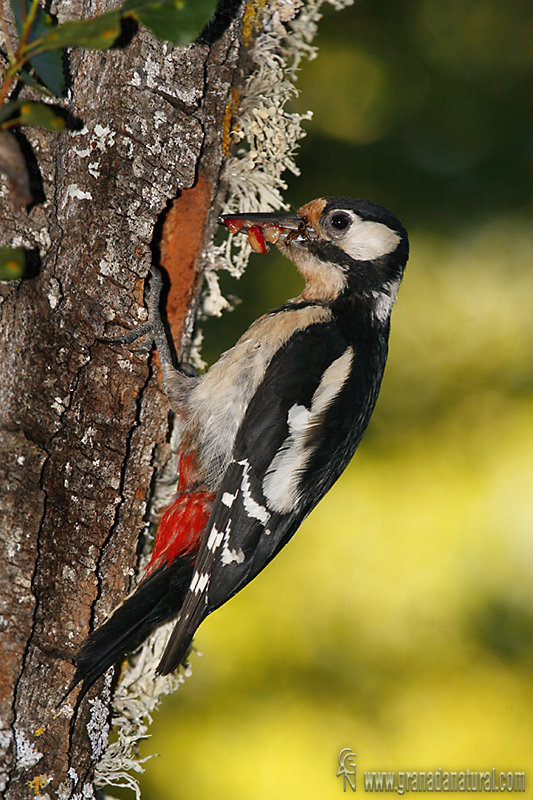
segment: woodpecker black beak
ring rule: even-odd
[[[267,213],[251,213],[243,215],[223,215],[219,217],[218,222],[224,225],[233,233],[243,232],[248,234],[248,241],[255,253],[266,253],[269,249],[267,243],[276,244],[287,244],[296,240],[315,239],[317,235],[307,219],[297,214]]]

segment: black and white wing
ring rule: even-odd
[[[159,672],[164,675],[176,668],[185,656],[195,631],[203,619],[241,589],[260,572],[293,535],[305,517],[324,495],[347,465],[367,425],[379,389],[367,385],[368,369],[357,369],[357,355],[334,322],[323,322],[296,332],[274,356],[246,412],[235,442],[232,459],[225,474],[210,517],[191,583],[179,617],[159,666]]]

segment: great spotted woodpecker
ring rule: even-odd
[[[292,260],[306,281],[300,296],[255,321],[241,339],[201,377],[191,377],[173,366],[160,320],[156,314],[140,333],[150,332],[160,351],[165,388],[171,406],[181,419],[182,432],[177,493],[160,520],[152,557],[137,588],[100,628],[92,633],[78,655],[73,686],[83,680],[82,695],[124,652],[134,649],[161,623],[177,615],[177,621],[157,670],[164,675],[177,668],[186,656],[194,634],[201,622],[254,578],[284,546],[346,467],[364,434],[376,401],[387,357],[390,317],[408,257],[408,239],[405,229],[393,214],[372,202],[345,197],[324,197],[310,202],[293,215],[279,214],[226,215],[219,220],[233,232],[246,232],[253,249],[264,253],[272,242]]]

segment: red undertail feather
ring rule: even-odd
[[[151,559],[143,575],[143,580],[159,566],[163,564],[169,565],[178,557],[185,555],[191,555],[195,557],[201,544],[203,531],[209,518],[215,495],[205,491],[187,491],[187,485],[195,485],[191,479],[191,457],[181,457],[180,462],[179,480],[177,487],[177,493],[172,503],[167,507],[162,516],[159,523]]]

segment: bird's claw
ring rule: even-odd
[[[123,336],[110,338],[100,338],[99,341],[105,344],[114,345],[130,345],[138,339],[143,337],[151,333],[153,334],[153,324],[150,320],[136,327]],[[150,347],[143,345],[143,349],[150,350],[153,343],[153,335],[150,340]]]
[[[145,341],[138,350],[149,352],[155,343],[157,349],[163,375],[163,387],[172,408],[178,407],[181,394],[180,388],[184,380],[196,377],[196,373],[192,365],[184,363],[174,367],[171,348],[159,309],[160,299],[163,283],[160,271],[152,267],[150,275],[150,285],[147,303],[148,319],[121,337],[99,340],[106,343],[116,345],[130,345],[138,339],[145,337]]]
[[[107,344],[116,345],[130,345],[138,339],[152,334],[149,340],[142,349],[149,351],[153,343],[158,344],[157,339],[157,334],[161,333],[166,337],[159,309],[160,298],[163,285],[161,274],[158,270],[152,268],[150,272],[150,284],[149,295],[147,305],[148,317],[147,321],[137,326],[127,333],[121,336],[109,338],[102,338],[100,341]]]

